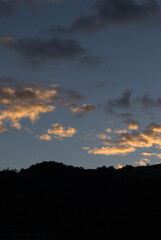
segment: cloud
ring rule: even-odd
[[[84,100],[85,96],[77,91],[73,90],[70,90],[66,91],[65,95],[68,101],[73,101],[71,100],[80,101]]]
[[[102,140],[108,139],[109,141],[111,138],[111,137],[105,134],[101,133],[99,134],[97,134],[96,137]]]
[[[2,121],[0,121],[0,133],[4,133],[8,132],[8,131]]]
[[[108,133],[111,133],[112,132],[111,128],[107,128],[105,131]]]
[[[133,114],[135,113],[127,113],[129,112],[123,113],[117,113],[118,110],[122,110],[126,111],[131,109],[131,108],[135,109],[137,108],[143,110],[141,111],[146,111],[149,109],[161,107],[161,98],[159,97],[152,97],[148,94],[145,94],[141,97],[133,97],[132,99],[132,90],[126,90],[119,98],[113,99],[109,99],[105,104],[105,112],[111,114],[115,114],[115,116],[120,117],[133,118],[131,117],[138,116]],[[137,123],[136,126],[137,128]],[[132,124],[131,125],[132,127]],[[138,126],[139,128],[139,125]]]
[[[150,145],[151,143],[152,147],[153,145],[157,145],[160,149],[161,147],[161,138],[160,134],[157,133],[147,129],[148,130],[146,130],[142,133],[139,135],[148,141]]]
[[[60,2],[64,0],[0,0],[0,17],[10,17],[14,15],[15,15],[17,8],[15,8],[19,5],[23,5],[23,6],[31,4],[34,4],[42,2]]]
[[[137,121],[132,119],[128,119],[124,121],[128,126],[128,129],[131,130],[138,130],[138,129],[140,125],[141,124]]]
[[[115,129],[114,131],[116,134],[127,133],[127,130],[125,129]]]
[[[147,139],[143,138],[140,133],[136,133],[136,132],[134,133],[123,133],[119,134],[118,139],[119,140],[113,141],[104,141],[105,146],[106,145],[121,146],[125,146],[140,147],[140,148],[147,147],[152,147],[153,143]]]
[[[42,134],[42,135],[39,136],[39,135],[34,136],[40,140],[50,141],[52,139],[50,135],[46,134]]]
[[[14,39],[10,36],[0,36],[0,43],[8,43],[12,41]]]
[[[83,15],[76,20],[68,27],[57,26],[53,26],[48,29],[48,32],[53,33],[65,33],[67,34],[77,32],[85,33],[87,34],[95,32],[99,30],[106,29],[111,26],[122,27],[120,26],[125,26],[129,24],[136,24],[144,26],[150,26],[159,25],[161,18],[161,7],[159,3],[155,0],[135,1],[137,0],[97,0],[90,10],[92,10],[87,14]]]
[[[87,152],[90,154],[99,155],[111,156],[109,155],[119,155],[123,156],[127,155],[127,154],[135,151],[135,148],[134,147],[126,146],[114,146],[112,147],[107,147],[97,148],[91,149]]]
[[[130,101],[132,93],[132,91],[130,90],[126,90],[122,95],[120,98],[111,100],[108,100],[106,105],[105,109],[107,113],[114,113],[114,109],[127,108],[131,106],[131,101]]]
[[[16,40],[6,41],[0,41],[1,44],[9,51],[15,52],[17,54],[22,58],[24,59],[26,66],[28,66],[39,69],[40,68],[46,63],[50,62],[69,61],[76,60],[80,63],[90,64],[91,66],[91,61],[95,61],[93,60],[98,57],[97,56],[95,57],[88,55],[88,51],[79,44],[76,40],[65,38],[58,38],[54,37],[54,38],[47,39],[39,38],[20,38]],[[88,57],[88,61],[82,61],[83,57]]]
[[[73,115],[80,116],[85,115],[83,114],[89,113],[97,109],[96,108],[94,105],[90,104],[83,104],[82,106],[78,106],[75,104],[65,104],[66,107],[70,108],[71,111]]]
[[[99,138],[103,140],[102,144],[108,146],[106,147],[103,146],[99,148],[97,147],[90,149],[88,151],[89,154],[100,155],[106,155],[104,156],[113,155],[125,155],[133,152],[137,150],[137,148],[149,148],[153,147],[160,148],[161,150],[161,132],[156,128],[148,129],[152,126],[157,126],[158,128],[161,124],[153,124],[155,123],[148,125],[143,132],[124,132],[117,130],[112,131],[116,134],[118,134],[116,140],[111,139],[113,138],[106,139],[103,133],[103,135],[102,139],[101,137]],[[159,158],[161,158],[161,154],[153,153],[149,153],[143,152],[142,155],[147,156],[155,156]],[[112,130],[110,129],[106,129],[106,131],[110,132]],[[139,162],[136,163],[139,164]],[[142,161],[141,164],[143,163]]]
[[[45,103],[36,103],[32,102],[34,103],[29,103],[22,105],[16,105],[7,110],[1,110],[0,113],[0,121],[10,122],[12,127],[17,128],[15,129],[20,130],[21,127],[19,121],[24,118],[28,118],[32,121],[30,122],[34,122],[39,119],[41,114],[53,111],[55,108],[54,106],[43,104]]]
[[[151,123],[148,127],[148,129],[153,131],[156,132],[161,133],[161,123],[157,124],[158,123]]]
[[[83,150],[89,150],[89,147],[83,147]]]
[[[35,90],[31,88],[19,87],[15,90],[16,89],[6,86],[0,86],[0,101],[3,105],[8,106],[15,104],[21,104],[30,101],[36,101],[55,102],[60,102],[61,100],[61,99],[58,95],[57,91],[55,89],[53,90],[46,90],[46,89],[39,91],[41,90]]]
[[[116,164],[118,165],[114,168],[117,169],[122,169],[124,166],[121,164]]]
[[[15,12],[13,5],[14,4],[10,1],[11,2],[7,1],[3,1],[1,0],[0,3],[0,17],[8,17],[12,16]]]
[[[29,87],[25,87],[26,82],[21,84],[14,79],[2,78],[0,81],[2,84],[0,87],[0,103],[2,107],[0,110],[0,132],[3,133],[7,131],[5,125],[9,122],[10,126],[17,130],[21,129],[20,121],[25,118],[29,118],[33,122],[39,119],[41,114],[42,114],[54,111],[56,108],[55,104],[61,104],[73,109],[71,111],[77,114],[84,114],[90,112],[96,108],[90,104],[85,104],[79,107],[75,104],[66,104],[65,102],[67,99],[67,93],[69,98],[77,100],[83,99],[84,95],[76,91],[72,90],[67,91],[62,88],[57,84],[48,85],[48,84],[41,85],[30,83]],[[72,129],[68,128],[67,134],[69,134]]]
[[[150,153],[144,152],[140,154],[144,156],[150,156],[148,157],[155,156],[160,159],[161,159],[161,153]]]
[[[0,2],[7,3],[11,3],[9,4],[13,3],[24,4],[28,4],[42,2],[61,2],[64,0],[0,0]]]
[[[48,129],[47,132],[49,134],[53,134],[55,138],[58,138],[62,140],[62,139],[67,137],[68,138],[69,138],[73,137],[76,133],[77,132],[75,128],[69,127],[68,127],[66,131],[65,129],[61,124],[57,123],[52,125],[53,127],[53,129]]]
[[[146,158],[141,159],[139,162],[134,162],[135,165],[143,166],[147,166],[148,163],[150,163],[150,160]]]
[[[159,97],[155,99],[150,96],[149,94],[145,94],[144,96],[140,97],[139,96],[136,100],[142,107],[142,108],[146,109],[154,107],[160,107],[161,105],[161,98]]]
[[[54,111],[56,107],[50,104],[56,103],[57,102],[59,97],[57,91],[53,89],[47,90],[49,89],[44,89],[42,90],[22,87],[18,86],[16,81],[15,86],[17,85],[17,87],[10,87],[6,85],[4,85],[0,86],[0,102],[3,108],[0,111],[0,132],[3,133],[7,131],[5,124],[9,123],[11,127],[12,127],[17,130],[21,130],[21,126],[20,121],[25,118],[29,118],[30,119],[32,123],[36,121],[40,118],[40,115],[46,113]],[[11,85],[15,83],[11,81]],[[7,81],[10,85],[10,80],[9,82]]]

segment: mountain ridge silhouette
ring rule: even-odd
[[[43,229],[49,236],[52,232],[57,239],[63,239],[67,237],[74,238],[85,237],[92,238],[96,236],[102,240],[105,233],[111,239],[140,239],[146,236],[150,236],[150,231],[153,237],[160,225],[161,205],[161,164],[139,167],[135,167],[128,165],[119,170],[112,167],[102,167],[95,169],[85,169],[77,167],[69,166],[60,163],[49,161],[51,162],[44,162],[33,165],[26,169],[22,169],[19,171],[9,169],[0,171],[0,211],[3,221],[1,227],[2,239],[12,239],[9,234],[11,230],[22,229]],[[18,235],[15,239],[21,239]],[[47,237],[44,239],[56,239]]]

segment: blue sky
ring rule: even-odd
[[[40,0],[13,0],[0,0],[0,64],[1,68],[0,75],[0,142],[1,146],[0,153],[1,169],[8,167],[22,169],[38,162],[54,160],[65,164],[87,168],[96,168],[104,165],[109,166],[120,167],[130,164],[135,166],[161,163],[161,98],[160,94],[161,84],[161,30],[161,2],[156,0],[145,0],[141,1],[133,0],[64,0],[60,1]]]

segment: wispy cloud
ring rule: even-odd
[[[144,95],[140,97],[136,96],[133,97],[132,95],[133,91],[131,90],[127,90],[123,92],[123,93],[120,97],[113,99],[108,99],[105,105],[105,112],[109,114],[115,114],[117,117],[132,118],[136,115],[135,114],[130,112],[132,108],[133,109],[140,109],[144,111],[144,112],[150,109],[150,110],[156,108],[161,107],[161,98],[159,97],[153,97],[148,94],[144,94]],[[126,111],[126,113],[119,113],[117,112],[121,110],[122,111]]]
[[[49,39],[43,38],[20,38],[16,40],[15,40],[11,37],[6,37],[4,36],[0,38],[0,42],[2,46],[6,49],[11,52],[13,52],[20,56],[24,61],[24,65],[37,69],[41,68],[44,64],[52,62],[53,63],[61,61],[71,61],[76,60],[80,64],[90,65],[94,63],[98,62],[98,56],[93,56],[88,53],[88,50],[81,46],[81,44],[77,41],[73,39],[56,37],[50,38]]]
[[[26,5],[37,4],[43,2],[45,3],[50,2],[52,3],[57,2],[61,2],[65,0],[0,0],[0,17],[9,17],[14,16],[17,11],[15,10],[17,10],[17,6],[21,5],[25,6]]]
[[[73,33],[78,32],[89,34],[103,29],[107,29],[108,27],[113,26],[119,27],[128,25],[129,24],[138,24],[144,26],[153,26],[158,25],[161,19],[161,7],[157,0],[153,0],[143,1],[139,2],[135,0],[97,0],[90,10],[88,14],[84,14],[76,20],[68,27],[57,26],[53,26],[48,29],[48,32],[53,33],[62,33],[69,34]]]
[[[150,153],[144,152],[140,154],[144,156],[149,156],[150,157],[155,156],[160,159],[161,159],[161,153]]]
[[[131,90],[128,90],[124,92],[120,98],[116,99],[108,100],[106,105],[105,109],[107,113],[114,113],[114,110],[117,109],[124,108],[122,109],[129,108],[131,105],[131,100],[130,102],[131,98],[132,92]]]
[[[65,104],[65,106],[69,108],[71,110],[72,114],[77,116],[81,116],[87,113],[89,113],[97,109],[96,108],[94,105],[90,104],[84,104],[81,106],[79,106],[75,104]]]

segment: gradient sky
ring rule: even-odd
[[[155,0],[11,0],[0,0],[0,111],[0,163],[1,170],[8,167],[19,169],[28,167],[33,164],[45,161],[55,161],[70,165],[88,168],[95,168],[103,166],[113,166],[117,168],[130,164],[135,166],[161,163],[161,24],[161,0]]]

